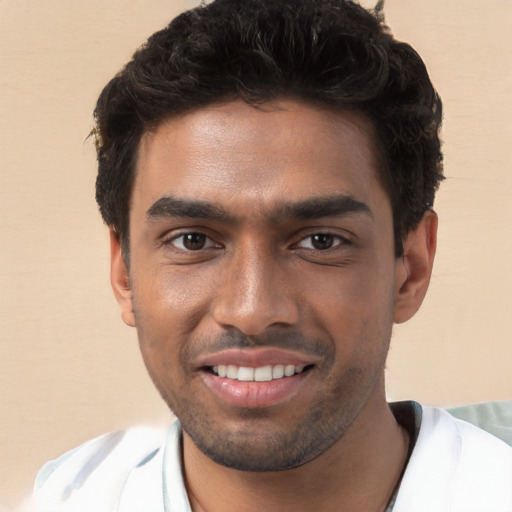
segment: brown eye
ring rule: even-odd
[[[199,233],[189,233],[182,235],[182,243],[184,248],[188,250],[199,250],[205,247],[207,238],[206,235]]]
[[[171,245],[177,249],[185,252],[192,251],[198,251],[211,248],[220,247],[213,240],[206,235],[200,232],[187,232],[176,236],[165,243]]]
[[[326,250],[331,248],[334,244],[334,236],[329,234],[316,234],[311,237],[311,244],[315,249],[320,250]]]
[[[325,251],[339,246],[346,245],[350,244],[350,240],[346,238],[341,236],[328,233],[316,233],[311,235],[310,235],[301,240],[297,246],[298,248],[307,249],[318,251]]]

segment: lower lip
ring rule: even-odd
[[[309,370],[290,377],[261,382],[246,382],[223,378],[207,372],[203,372],[203,379],[207,386],[224,402],[231,405],[243,408],[262,408],[271,406],[286,401],[295,395],[304,381],[308,378]]]

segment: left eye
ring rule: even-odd
[[[209,237],[202,233],[196,232],[190,232],[181,234],[175,237],[170,241],[173,245],[179,249],[189,251],[196,251],[207,248],[211,247],[215,247],[216,245]]]
[[[349,243],[347,240],[340,236],[334,235],[327,233],[316,233],[318,234],[311,235],[303,239],[299,242],[298,247],[317,250],[324,251],[345,243]]]

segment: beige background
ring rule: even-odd
[[[107,236],[94,202],[95,157],[87,136],[91,126],[91,112],[100,89],[146,37],[169,21],[177,11],[194,3],[183,0],[0,0],[0,344],[0,508],[10,509],[28,489],[41,463],[100,433],[138,423],[166,422],[169,415],[151,385],[140,360],[134,333],[122,324],[109,288]],[[512,286],[512,159],[511,44],[512,0],[387,0],[387,18],[397,37],[411,42],[425,59],[445,103],[446,179],[436,206],[441,219],[439,251],[431,289],[422,311],[409,324],[396,328],[388,368],[389,394],[393,399],[414,398],[430,404],[450,405],[487,400],[512,398],[512,318],[510,290]]]

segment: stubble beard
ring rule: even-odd
[[[152,371],[150,365],[146,365],[153,381],[167,405],[180,421],[182,428],[200,451],[214,462],[235,470],[253,472],[275,472],[296,468],[318,457],[343,438],[368,400],[384,370],[388,347],[381,347],[381,352],[369,367],[356,367],[346,368],[342,375],[319,398],[314,404],[303,405],[304,410],[294,412],[290,422],[273,421],[273,408],[240,410],[237,418],[231,418],[229,426],[211,404],[204,404],[194,393],[190,380],[184,377],[180,386],[171,389],[162,383]],[[186,345],[180,356],[180,372],[187,376],[185,369],[194,358],[194,354],[189,351],[201,352],[203,345],[220,349],[233,347],[242,348],[267,345],[310,350],[321,356],[325,366],[309,370],[321,372],[323,378],[330,374],[335,358],[334,346],[324,341],[307,339],[291,332],[274,339],[267,337],[256,339],[240,335],[224,337],[212,342],[206,340],[202,343]],[[168,367],[166,371],[177,371]]]
[[[342,439],[357,417],[366,400],[361,401],[361,370],[354,368],[347,373],[346,377],[332,393],[306,411],[301,421],[288,425],[273,426],[271,413],[247,410],[244,418],[240,418],[239,426],[235,429],[226,428],[218,418],[190,412],[201,411],[200,404],[184,401],[178,404],[167,396],[163,396],[167,403],[179,419],[182,427],[200,451],[214,462],[235,470],[253,472],[275,472],[296,468],[311,461],[325,452]],[[334,402],[338,407],[332,407]]]

